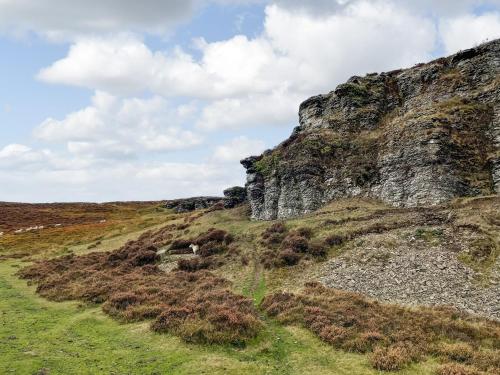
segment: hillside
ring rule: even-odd
[[[498,192],[500,188],[500,161],[499,157],[500,137],[500,40],[496,40],[465,51],[408,69],[378,74],[369,74],[363,77],[355,76],[328,94],[312,97],[301,104],[299,112],[300,124],[289,138],[274,149],[241,161],[247,171],[247,187],[253,218],[266,220],[293,217],[316,210],[332,200],[357,196],[374,198],[399,207],[439,204],[455,197],[486,195]]]
[[[352,78],[329,94],[310,98],[300,106],[300,124],[289,138],[271,151],[241,161],[247,170],[247,186],[226,189],[223,197],[197,197],[160,202],[137,202],[41,204],[0,203],[0,373],[24,374],[375,374],[388,370],[398,374],[471,375],[498,375],[500,371],[500,216],[500,162],[497,155],[500,142],[500,39],[451,56],[403,70]]]
[[[131,218],[130,204],[108,206],[106,218],[96,217],[99,223],[84,222],[32,232],[7,232],[0,239],[2,249],[0,297],[5,323],[0,328],[7,350],[0,353],[0,373],[133,373],[195,374],[202,368],[209,374],[305,374],[375,374],[379,368],[406,374],[495,374],[498,369],[500,337],[499,314],[499,197],[458,199],[432,208],[394,208],[376,201],[358,198],[336,201],[315,212],[286,222],[251,221],[247,204],[231,209],[213,208],[177,213],[153,203],[141,206]],[[81,237],[60,243],[65,233],[81,233]],[[63,217],[79,209],[68,206],[57,211]],[[197,242],[201,247],[196,257],[187,246]],[[29,280],[37,288],[29,287],[18,276]],[[89,235],[94,225],[99,226],[99,233]],[[339,289],[323,288],[317,281]],[[37,240],[45,245],[37,249]]]

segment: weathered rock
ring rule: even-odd
[[[173,209],[178,213],[210,208],[219,203],[223,204],[224,208],[232,208],[246,201],[247,197],[246,188],[236,186],[223,190],[224,197],[212,197],[206,196],[185,198],[166,201],[165,208]]]
[[[166,202],[165,207],[169,209],[174,209],[177,213],[193,211],[193,210],[204,209],[209,208],[218,203],[223,202],[225,198],[221,197],[192,197],[189,198],[170,200]]]
[[[237,186],[233,186],[235,187],[228,188],[223,191],[224,197],[225,195],[224,206],[226,208],[232,208],[238,205],[243,203],[247,200],[246,189],[243,187]]]
[[[333,199],[360,196],[375,198],[399,207],[438,204],[455,197],[499,193],[500,186],[500,39],[446,58],[442,58],[404,70],[352,78],[329,94],[312,97],[301,104],[299,111],[299,125],[288,139],[272,150],[243,160],[242,164],[247,170],[247,194],[254,219],[272,219],[298,216],[315,210]]]

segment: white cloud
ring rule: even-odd
[[[491,5],[492,6],[500,5],[500,0],[387,0],[394,4],[409,10],[414,11],[428,15],[447,16],[468,12],[478,7]],[[289,9],[296,12],[308,12],[318,16],[328,15],[339,10],[346,6],[365,1],[366,0],[315,0],[311,1],[293,0],[275,0],[271,2],[283,8]]]
[[[4,148],[0,150],[0,159],[6,159],[12,157],[14,157],[25,154],[31,151],[31,149],[27,146],[20,144],[11,144],[4,147]]]
[[[169,53],[159,51],[153,52],[142,41],[130,36],[81,39],[74,44],[66,57],[41,70],[38,77],[45,82],[66,84],[87,87],[122,94],[142,93],[146,90],[162,95],[177,95],[201,98],[224,98],[252,93],[262,94],[281,87],[285,84],[294,90],[307,91],[330,89],[350,74],[405,66],[429,57],[435,45],[436,37],[434,25],[429,19],[411,14],[386,2],[357,2],[328,17],[317,18],[311,15],[293,12],[274,5],[266,8],[265,32],[253,39],[238,35],[224,41],[209,43],[200,38],[196,43],[203,57],[198,60],[178,47]]]
[[[249,95],[245,97],[223,99],[212,102],[204,108],[197,123],[197,128],[207,130],[235,129],[247,127],[290,125],[296,122],[298,109],[300,102],[304,100],[304,96],[290,91],[286,89],[279,89],[266,94],[259,94]]]
[[[242,159],[249,156],[253,155],[257,155],[265,150],[265,143],[261,140],[250,139],[244,136],[240,136],[231,140],[225,144],[221,145],[216,148],[214,152],[213,159],[218,162],[238,162]]]
[[[48,118],[34,130],[36,139],[55,145],[53,150],[36,149],[20,144],[12,144],[0,149],[0,195],[7,200],[97,200],[160,199],[203,194],[219,194],[225,187],[242,183],[244,171],[238,164],[240,158],[263,151],[265,145],[263,141],[242,136],[236,132],[245,127],[295,125],[297,118],[298,104],[309,96],[330,91],[350,76],[403,67],[429,60],[440,43],[450,52],[469,47],[489,37],[499,36],[499,13],[473,14],[470,9],[482,4],[498,4],[500,0],[430,0],[414,1],[408,0],[268,1],[262,33],[253,37],[238,35],[212,43],[200,38],[194,40],[195,52],[179,46],[163,51],[152,50],[139,35],[146,33],[163,34],[188,17],[203,0],[182,2],[150,0],[146,2],[77,0],[70,2],[59,0],[0,0],[0,28],[14,28],[72,41],[67,55],[39,72],[38,79],[44,82],[89,88],[96,91],[90,105],[59,119]],[[228,128],[235,133],[233,139],[215,147],[208,157],[201,148],[189,154],[175,154],[183,161],[205,156],[204,162],[175,162],[158,153],[198,146],[204,141],[197,131],[220,131]],[[225,4],[256,2],[261,0],[213,0]],[[206,134],[203,138],[215,139],[219,136]],[[269,141],[267,132],[261,137]]]
[[[196,1],[192,0],[144,0],[140,1],[130,0],[35,0],[2,0],[0,4],[0,28],[10,32],[21,33],[32,31],[40,33],[53,40],[70,39],[78,35],[87,34],[129,31],[159,33],[163,34],[179,23],[189,18],[194,10]]]
[[[129,35],[121,35],[107,38],[99,37],[81,39],[72,45],[66,57],[41,70],[37,77],[46,83],[64,84],[101,90],[121,95],[137,94],[148,91],[167,96],[184,96],[204,98],[217,98],[240,94],[250,91],[264,92],[272,87],[273,81],[268,82],[267,77],[261,74],[263,68],[272,64],[275,57],[273,50],[267,41],[262,39],[249,40],[243,36],[238,36],[222,42],[207,43],[202,39],[197,40],[197,45],[203,55],[202,61],[195,61],[194,57],[177,48],[168,53],[158,51],[153,53],[139,38]]]
[[[101,164],[96,164],[89,161],[89,165],[77,164],[68,162],[65,167],[52,165],[49,161],[38,163],[10,159],[10,164],[3,164],[0,158],[0,194],[3,200],[10,201],[105,201],[128,200],[159,200],[200,195],[220,195],[226,187],[240,184],[242,180],[242,172],[235,169],[225,168],[213,163],[171,163],[136,162]]]
[[[91,162],[88,160],[74,158],[70,158],[58,155],[49,149],[35,150],[28,146],[20,144],[9,144],[0,149],[0,171],[1,169],[15,173],[32,173],[33,171],[46,170],[56,171],[62,169],[67,169],[72,170],[80,168],[86,168],[91,166]]]
[[[181,127],[192,118],[192,111],[185,105],[178,108],[173,108],[161,97],[153,97],[149,99],[121,99],[107,93],[97,91],[93,97],[91,105],[81,110],[69,114],[62,120],[48,118],[34,130],[34,136],[44,141],[55,142],[67,142],[68,149],[71,153],[92,155],[96,157],[127,157],[144,151],[165,151],[180,150],[201,144],[202,138],[193,132]]]
[[[201,39],[195,41],[201,55],[199,59],[178,47],[168,52],[152,51],[139,39],[130,36],[80,39],[72,46],[67,56],[41,71],[38,76],[42,81],[87,87],[110,92],[116,95],[128,95],[149,92],[164,96],[180,96],[210,101],[197,122],[198,127],[205,129],[232,128],[260,124],[273,125],[290,123],[296,115],[298,104],[309,96],[332,89],[351,75],[396,68],[411,65],[429,58],[436,45],[436,30],[432,21],[422,16],[413,14],[388,2],[357,1],[348,4],[337,12],[320,17],[307,13],[297,12],[274,5],[267,6],[264,33],[252,39],[239,35],[226,40],[209,43]]]
[[[462,49],[470,48],[487,40],[491,40],[500,37],[500,13],[487,13],[480,15],[465,15],[450,19],[443,19],[440,24],[440,30],[442,34],[442,38],[445,49],[448,54],[454,53]]]

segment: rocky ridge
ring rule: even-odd
[[[500,40],[496,40],[456,54],[407,69],[378,74],[369,74],[364,77],[354,76],[328,94],[312,97],[301,104],[299,111],[299,124],[288,139],[272,150],[241,160],[247,171],[247,194],[254,219],[266,220],[295,217],[315,210],[335,199],[358,196],[378,199],[398,207],[439,204],[455,197],[491,194],[500,190]]]
[[[224,197],[219,197],[205,196],[184,198],[169,200],[165,203],[165,208],[170,209],[174,209],[175,212],[179,213],[210,208],[220,203],[225,208],[232,208],[246,201],[246,192],[245,188],[236,186],[225,189],[223,192]]]

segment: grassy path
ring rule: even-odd
[[[214,346],[189,345],[172,336],[155,334],[149,331],[147,323],[133,324],[121,324],[103,314],[99,307],[82,306],[74,302],[54,303],[38,297],[32,288],[15,276],[17,262],[0,262],[0,374],[35,374],[42,369],[48,369],[50,374],[250,374],[377,374],[367,366],[366,357],[335,351],[323,344],[311,334],[303,329],[283,327],[267,319],[264,331],[245,348]],[[260,299],[266,287],[261,276],[254,293],[255,299]],[[417,371],[410,369],[407,374],[430,374],[429,369],[421,365]]]

